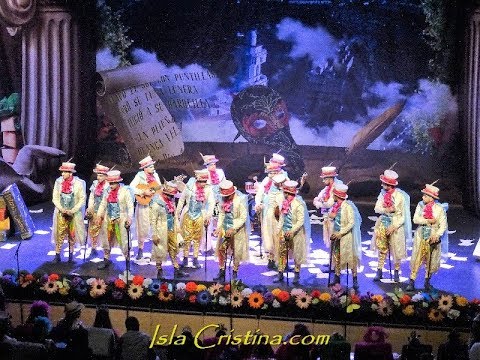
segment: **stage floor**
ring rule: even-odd
[[[30,208],[30,214],[36,226],[36,233],[31,239],[20,242],[19,234],[0,243],[0,271],[7,269],[17,269],[16,252],[18,251],[19,269],[31,271],[43,271],[47,273],[78,274],[82,276],[108,278],[116,277],[125,270],[125,261],[118,248],[112,252],[113,265],[106,270],[96,270],[101,258],[89,258],[90,249],[87,249],[87,257],[84,262],[84,249],[77,246],[75,252],[75,264],[67,264],[68,251],[65,244],[61,263],[52,263],[54,255],[51,239],[51,231],[53,207],[51,203],[43,203]],[[459,207],[450,207],[448,214],[450,238],[449,245],[449,257],[440,270],[432,279],[432,283],[438,290],[462,295],[470,299],[480,296],[480,261],[476,260],[472,255],[480,235],[480,221]],[[368,250],[374,218],[373,204],[357,204],[363,217],[362,234],[364,251],[358,278],[361,292],[383,293],[391,290],[396,286],[406,287],[410,271],[408,261],[403,262],[401,268],[401,284],[392,284],[388,278],[379,283],[372,282],[376,269],[376,256]],[[321,238],[322,229],[317,220],[313,220],[310,264],[301,268],[301,287],[326,289],[328,273],[322,273],[328,263],[329,251],[325,247]],[[267,259],[260,257],[258,231],[253,231],[250,241],[250,263],[240,265],[239,278],[250,286],[261,284],[268,286],[278,285],[273,283],[276,273],[267,269]],[[186,268],[190,275],[188,280],[199,281],[211,281],[219,270],[213,256],[204,257],[200,256],[201,269]],[[132,273],[154,278],[156,274],[156,268],[149,258],[152,242],[146,242],[144,253],[145,258],[140,261],[132,260],[131,269]],[[173,267],[169,261],[164,266],[164,276],[168,279],[173,279]],[[417,288],[421,288],[423,284],[424,269],[419,272],[416,283]],[[132,254],[137,252],[136,242],[133,238]],[[342,285],[346,285],[346,276],[342,275]],[[289,273],[290,283],[293,278],[293,273]],[[389,277],[386,268],[383,277]],[[230,277],[227,272],[227,282]],[[99,247],[100,257],[102,253]],[[287,286],[286,282],[281,286]]]

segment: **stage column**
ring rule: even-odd
[[[480,214],[480,107],[480,22],[480,8],[476,8],[469,20],[466,45],[465,80],[465,86],[464,99],[465,108],[463,132],[463,136],[465,140],[467,155],[466,177],[467,181],[466,187],[468,196],[464,196],[464,203],[469,208]]]
[[[96,127],[94,112],[95,101],[93,87],[93,77],[95,73],[95,53],[93,37],[86,24],[90,23],[90,29],[94,29],[94,3],[89,0],[80,2],[81,7],[68,0],[8,0],[0,2],[0,15],[6,24],[13,29],[22,29],[22,91],[21,120],[26,144],[36,144],[56,147],[66,152],[68,156],[75,156],[76,162],[86,155],[85,138],[91,138],[92,133],[83,132]]]

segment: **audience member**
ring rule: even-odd
[[[433,349],[431,345],[423,344],[420,341],[420,335],[417,335],[416,331],[412,331],[408,340],[408,344],[404,345],[402,348],[401,360],[433,360]]]
[[[466,343],[461,340],[459,332],[454,329],[449,333],[447,342],[440,345],[438,351],[437,360],[468,360],[468,347]]]
[[[306,325],[299,323],[294,326],[294,330],[287,336],[284,342],[280,345],[275,354],[277,360],[306,360],[310,359],[310,352],[313,346],[307,345],[302,345],[301,340],[306,336],[311,335]]]
[[[125,321],[125,325],[127,332],[120,337],[118,348],[118,358],[122,360],[154,360],[156,357],[154,350],[150,348],[151,339],[150,336],[140,331],[140,326],[137,318],[130,316]]]
[[[350,360],[351,345],[347,342],[343,336],[336,332],[331,335],[331,336],[327,344],[320,344],[314,347],[312,351],[311,358],[314,359],[320,358],[322,360]]]
[[[173,342],[184,340],[184,345],[176,345],[172,344],[168,346],[168,351],[167,358],[170,360],[184,360],[203,359],[203,350],[200,348],[203,344],[198,338],[197,342],[199,343],[200,347],[197,347],[194,342],[194,337],[191,329],[189,326],[185,326],[182,330],[181,334],[185,338],[178,336],[176,337]]]
[[[204,352],[204,360],[225,359],[235,360],[236,359],[240,359],[240,355],[238,346],[228,344],[226,338],[220,338],[226,335],[226,328],[221,324],[219,329],[216,333],[214,337],[204,339],[203,345],[205,349]]]
[[[18,325],[12,334],[19,340],[24,341],[43,342],[48,336],[52,328],[52,325],[49,319],[50,305],[45,302],[40,300],[32,303],[29,312],[29,314],[24,324]],[[42,318],[37,323],[36,318]]]
[[[390,343],[386,342],[386,338],[389,338],[383,327],[369,327],[366,332],[364,336],[364,341],[355,344],[354,357],[355,360],[393,360],[392,347]]]
[[[59,321],[57,325],[52,329],[51,336],[52,340],[55,342],[58,349],[65,348],[65,354],[64,358],[85,360],[91,358],[91,351],[88,344],[88,331],[83,325],[80,319],[81,313],[84,308],[84,305],[75,301],[65,304],[65,317]]]
[[[109,308],[105,305],[101,305],[97,307],[96,314],[93,326],[88,329],[89,345],[96,360],[97,359],[113,359],[115,355],[119,337],[117,333],[112,326],[109,314]]]
[[[472,323],[472,327],[471,332],[470,341],[469,358],[471,360],[476,360],[480,359],[480,312],[474,319]]]

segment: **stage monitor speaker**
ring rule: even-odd
[[[16,184],[15,183],[8,186],[3,190],[2,195],[4,199],[9,213],[14,223],[16,228],[20,231],[20,235],[22,239],[27,239],[32,237],[35,231],[35,227],[26,205]]]
[[[480,260],[480,237],[479,240],[477,242],[476,246],[474,250],[473,255],[477,260]]]

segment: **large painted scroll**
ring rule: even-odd
[[[157,160],[162,160],[182,154],[184,150],[184,145],[181,132],[173,117],[163,102],[150,84],[161,79],[157,64],[146,63],[98,73],[97,94],[105,114],[113,121],[124,141],[130,154],[132,162],[137,162],[148,155]]]

